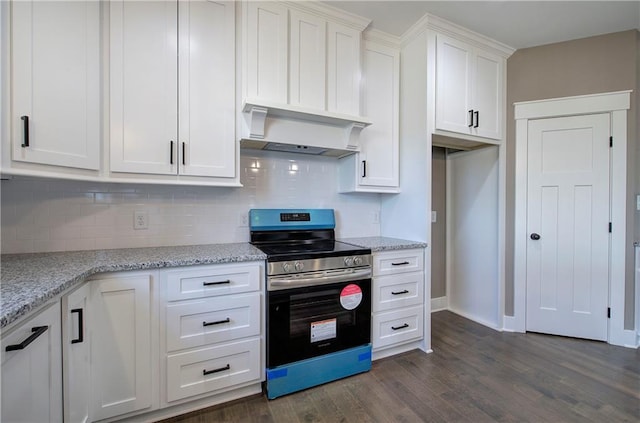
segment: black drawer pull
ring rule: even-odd
[[[362,177],[365,178],[366,176],[366,160],[362,160]]]
[[[403,261],[405,262],[396,262],[398,263],[392,262],[391,265],[394,266],[399,266],[411,264],[407,261]]]
[[[221,324],[230,322],[230,318],[225,318],[227,319],[217,321],[209,322],[203,322],[203,325],[204,327],[209,326]]]
[[[391,292],[392,295],[400,295],[409,293],[409,291],[407,290],[404,290],[396,292]]]
[[[210,286],[226,284],[230,284],[232,282],[229,280],[224,280],[226,281],[208,282],[203,282],[203,286]]]
[[[6,347],[5,351],[13,351],[25,349],[32,342],[45,332],[46,332],[49,326],[41,326],[32,328],[32,333],[29,337],[19,344],[9,345]]]
[[[24,127],[23,134],[23,142],[20,146],[24,148],[29,147],[29,116],[25,115],[26,116],[21,116],[21,120],[23,121],[23,129]]]
[[[228,364],[225,366],[217,369],[209,370],[203,370],[203,375],[207,375],[224,371],[230,369],[230,365]]]
[[[84,309],[81,308],[77,309],[73,309],[69,312],[74,313],[78,313],[78,338],[71,340],[72,345],[73,344],[78,343],[82,343],[83,341],[83,310]]]
[[[182,142],[182,165],[185,166],[186,164],[186,143],[184,142]]]
[[[474,113],[475,117],[475,122],[473,127],[476,128],[480,127],[479,126],[479,111],[475,111]]]
[[[172,139],[170,142],[170,164],[173,165],[174,163],[174,142]]]
[[[405,323],[406,324],[400,325],[402,326],[394,327],[392,325],[391,329],[395,331],[396,330],[405,329],[403,328],[408,328],[409,326],[409,325]]]
[[[474,113],[473,108],[472,110],[468,110],[470,111],[468,112],[470,116],[470,122],[468,126],[470,128],[474,126]]]

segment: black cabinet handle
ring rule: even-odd
[[[182,142],[182,164],[183,166],[186,165],[186,157],[185,159],[186,153],[186,143],[184,142]]]
[[[83,310],[84,309],[81,308],[77,309],[73,309],[72,308],[71,313],[78,313],[78,338],[71,340],[72,345],[73,344],[78,343],[82,343],[83,341],[83,336],[84,332],[83,327]]]
[[[230,318],[225,318],[227,319],[217,321],[209,322],[204,322],[203,320],[203,327],[215,325],[221,324],[228,323],[230,322]]]
[[[469,127],[473,127],[474,123],[474,113],[473,109],[472,109],[468,111],[468,112],[470,116],[470,122],[468,126]]]
[[[366,177],[366,160],[362,160],[362,176],[363,178]]]
[[[391,265],[394,266],[401,266],[411,264],[407,261],[402,261],[404,262],[392,262]]]
[[[403,290],[401,291],[395,292],[391,292],[392,295],[400,295],[405,294],[410,292],[407,290]]]
[[[32,342],[45,332],[46,332],[49,326],[39,326],[37,327],[33,327],[32,330],[33,333],[26,339],[19,344],[9,345],[5,348],[5,351],[13,351],[25,349]]]
[[[408,328],[409,326],[409,325],[405,323],[406,324],[400,325],[402,326],[394,327],[392,325],[391,329],[395,331],[396,330],[405,329],[403,328]]]
[[[224,371],[230,369],[230,365],[228,363],[227,365],[221,368],[210,370],[203,370],[203,375],[207,375]]]
[[[230,284],[232,282],[229,280],[223,280],[225,281],[209,282],[203,282],[203,286],[209,286],[226,284]]]
[[[24,148],[29,147],[29,116],[25,115],[26,116],[21,116],[21,120],[23,121],[23,142],[20,146]]]
[[[540,240],[541,236],[540,235],[536,233],[532,233],[530,236],[531,239],[534,240]]]
[[[170,141],[170,164],[173,165],[174,163],[174,140]]]
[[[475,117],[475,121],[474,128],[478,128],[479,124],[479,111],[475,111],[474,113]]]

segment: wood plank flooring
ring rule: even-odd
[[[374,362],[372,371],[269,401],[263,396],[256,396],[169,419],[164,423],[252,422],[485,422],[496,421],[529,422],[640,422],[640,350],[612,346],[605,343],[531,333],[519,334],[497,332],[449,312],[432,313],[432,354],[414,351]]]

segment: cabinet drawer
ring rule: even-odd
[[[260,338],[256,338],[210,347],[188,352],[169,355],[167,359],[167,402],[220,390],[251,381],[259,381],[261,376],[260,365]]]
[[[389,346],[395,344],[419,339],[423,337],[423,325],[424,319],[422,305],[403,309],[401,310],[382,313],[377,313],[373,315],[372,345],[374,350],[378,348]]]
[[[423,304],[424,298],[424,272],[414,272],[412,273],[376,277],[373,279],[372,304],[372,311],[375,312],[389,310],[396,308]]]
[[[260,292],[249,294],[209,298],[200,300],[168,304],[166,308],[166,328],[167,350],[172,351],[220,342],[225,342],[249,336],[260,335]]]
[[[411,249],[409,250],[400,250],[389,252],[375,253],[373,263],[373,276],[381,276],[389,274],[403,273],[419,271],[423,271],[424,267],[424,249]]]
[[[262,275],[260,265],[256,264],[248,265],[225,265],[203,266],[192,269],[169,270],[165,274],[167,290],[167,299],[171,301],[239,293],[259,290]]]

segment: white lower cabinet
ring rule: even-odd
[[[161,276],[164,298],[162,323],[165,355],[166,393],[164,400],[170,405],[177,402],[230,391],[253,384],[258,386],[264,378],[262,326],[263,297],[262,290],[264,269],[262,263],[251,263],[227,264],[168,270]]]
[[[424,249],[409,249],[378,252],[374,253],[373,261],[372,300],[372,336],[373,358],[375,359],[417,348],[424,335]]]
[[[63,417],[62,412],[62,382],[60,336],[60,314],[59,303],[55,302],[33,317],[18,326],[3,333],[1,344],[1,378],[2,384],[1,421],[6,423],[23,422],[61,422]]]

